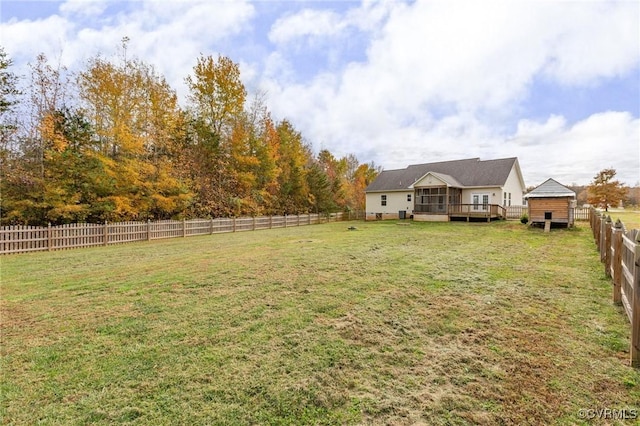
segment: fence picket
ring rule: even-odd
[[[605,264],[605,273],[613,279],[613,302],[622,305],[631,324],[630,363],[633,367],[640,368],[640,230],[632,229],[627,231],[622,221],[617,221],[614,226],[610,217],[605,217],[604,213],[600,215],[592,208],[590,222],[596,246],[600,253],[601,262]]]
[[[301,215],[267,216],[236,218],[194,219],[190,220],[169,220],[138,222],[119,222],[99,224],[78,223],[43,227],[16,225],[0,227],[0,254],[8,254],[41,251],[49,251],[117,244],[141,241],[222,233],[300,226],[324,223],[321,215],[308,213],[305,218]],[[341,213],[326,216],[327,222],[345,220],[349,217]]]

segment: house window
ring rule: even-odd
[[[508,205],[511,206],[511,193],[508,193]]]
[[[507,206],[507,194],[508,193],[504,192],[503,197],[503,206]]]
[[[411,202],[412,200],[412,196],[411,194],[407,194],[407,202]]]
[[[387,195],[381,195],[381,206],[386,206],[387,204]]]

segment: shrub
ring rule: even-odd
[[[527,224],[529,220],[528,216],[526,213],[521,216],[520,221],[523,224]]]

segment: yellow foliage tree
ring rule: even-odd
[[[173,146],[181,131],[180,109],[177,104],[177,96],[164,79],[156,74],[153,68],[138,60],[126,60],[120,66],[96,57],[89,64],[88,69],[79,75],[80,95],[94,129],[104,167],[112,186],[102,201],[106,208],[104,218],[108,220],[129,220],[155,218],[162,219],[181,215],[190,197],[186,183],[180,180],[172,162]]]

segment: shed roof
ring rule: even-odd
[[[548,198],[571,197],[576,198],[576,193],[574,191],[551,178],[547,180],[534,189],[525,195],[524,198]]]
[[[462,187],[500,186],[504,185],[514,165],[517,161],[516,157],[483,161],[477,158],[411,165],[404,169],[388,170],[382,171],[374,181],[366,188],[366,192],[408,190],[418,180],[430,172],[435,175],[448,176],[447,182],[456,182]]]

